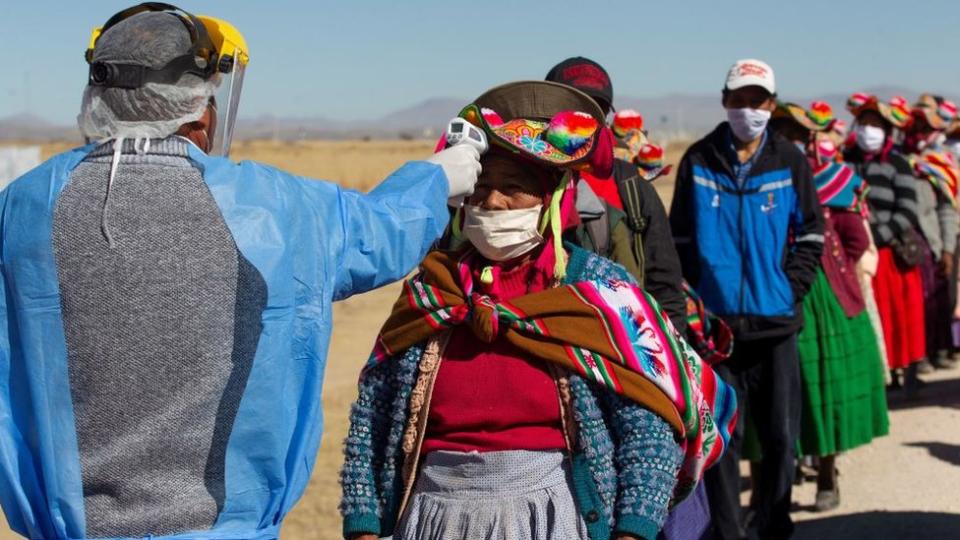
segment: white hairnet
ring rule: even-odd
[[[200,119],[217,85],[217,78],[206,81],[192,74],[186,74],[175,84],[148,83],[136,90],[88,85],[84,92],[78,123],[82,136],[97,141],[118,138],[164,138],[174,133],[183,125]],[[166,65],[170,60],[188,52],[191,46],[190,34],[180,19],[171,13],[144,12],[117,23],[100,37],[94,51],[94,61],[133,63],[157,69]]]

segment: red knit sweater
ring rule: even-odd
[[[489,344],[482,342],[466,327],[455,328],[445,351],[432,394],[426,435],[422,449],[423,453],[439,450],[461,451],[549,450],[566,448],[556,385],[543,363],[525,359],[519,350],[501,339]],[[495,300],[505,300],[547,288],[548,279],[530,263],[506,272],[494,267],[494,283],[483,291]],[[473,278],[480,284],[478,270]]]

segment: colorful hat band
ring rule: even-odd
[[[901,127],[907,124],[911,117],[911,109],[906,99],[901,96],[894,96],[889,103],[889,108],[891,116],[896,120],[895,125]]]
[[[860,92],[851,95],[846,104],[848,109],[856,118],[866,111],[876,111],[887,122],[897,128],[903,129],[909,124],[911,117],[911,109],[905,99],[901,96],[897,96],[891,99],[889,104],[881,102],[876,96]]]
[[[958,111],[956,104],[948,100],[943,100],[938,104],[937,111],[938,115],[946,122],[951,122],[957,118]]]
[[[522,153],[546,162],[560,166],[574,164],[588,157],[592,149],[600,125],[590,114],[573,111],[563,111],[554,116],[549,122],[540,120],[520,118],[504,121],[496,112],[489,109],[480,109],[475,105],[470,105],[461,112],[461,117],[483,129],[491,136],[491,140],[499,146],[512,151]]]
[[[819,131],[821,128],[814,120],[810,118],[806,110],[794,103],[779,102],[777,107],[773,114],[773,118],[778,119],[788,119],[793,121],[805,129],[811,131]]]
[[[816,101],[811,104],[807,114],[808,118],[823,129],[829,129],[832,123],[835,119],[835,116],[831,107],[828,103],[821,101]]]
[[[644,120],[642,116],[638,111],[630,109],[626,109],[615,113],[611,127],[615,136],[619,138],[624,138],[632,131],[642,131],[644,126]]]
[[[651,143],[647,143],[641,148],[635,160],[636,164],[645,169],[649,170],[662,167],[664,160],[664,152],[662,147]]]
[[[853,114],[855,110],[859,109],[871,101],[876,101],[877,97],[861,92],[857,92],[850,96],[847,101],[847,108]]]

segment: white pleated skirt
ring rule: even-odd
[[[427,455],[409,504],[391,540],[586,540],[588,536],[571,490],[569,463],[561,451],[511,451],[472,453],[437,451]]]

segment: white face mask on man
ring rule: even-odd
[[[743,142],[747,142],[752,141],[760,137],[766,128],[771,117],[771,112],[766,110],[746,108],[740,108],[736,109],[727,109],[727,116],[732,131],[736,138]]]
[[[855,131],[856,143],[861,150],[868,153],[875,153],[882,149],[886,139],[886,134],[883,128],[867,125],[858,125]]]
[[[527,253],[543,243],[544,237],[537,231],[543,206],[539,205],[530,208],[513,210],[487,210],[477,206],[468,204],[463,207],[464,214],[463,235],[484,257],[492,261],[507,261]]]

